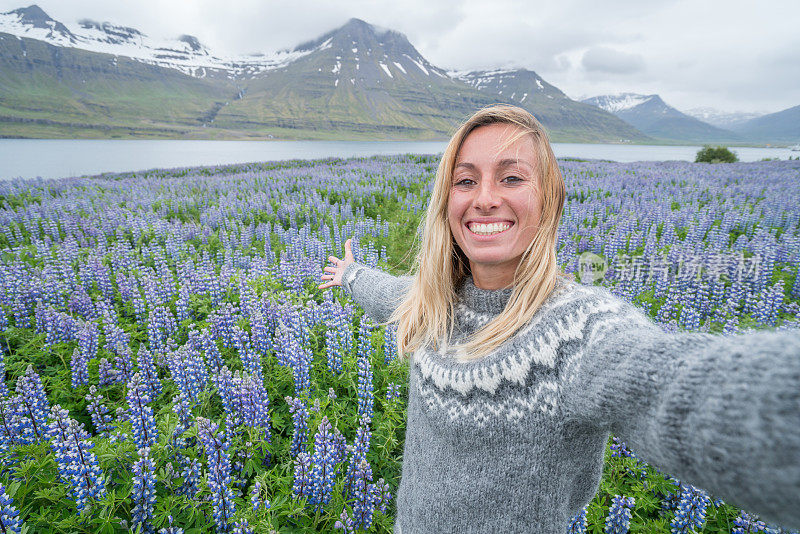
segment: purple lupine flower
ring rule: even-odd
[[[614,436],[612,439],[612,444],[610,445],[611,455],[613,457],[618,457],[622,458],[627,457],[631,457],[636,458],[636,456],[633,452],[628,449],[626,443],[621,441],[618,437]]]
[[[17,431],[18,440],[22,443],[34,443],[42,439],[46,430],[49,406],[40,377],[33,369],[33,366],[29,364],[24,375],[18,379],[16,387],[16,395],[13,400],[14,410],[19,416],[17,420],[19,424]]]
[[[230,303],[225,303],[222,307],[209,314],[208,320],[211,324],[212,333],[214,338],[222,341],[224,347],[229,348],[234,347],[233,334],[233,329],[236,323],[238,312],[234,306]]]
[[[400,384],[396,383],[390,383],[387,389],[386,396],[386,400],[389,401],[400,398],[401,394],[400,389]]]
[[[0,482],[0,527],[3,533],[10,533],[21,534],[22,522],[19,517],[19,511],[13,506],[13,499],[9,497],[4,486]]]
[[[19,418],[16,412],[14,399],[9,398],[4,396],[0,396],[0,453],[5,452],[17,442],[19,437]]]
[[[295,465],[293,491],[294,495],[298,498],[309,497],[312,491],[311,470],[311,460],[309,454],[303,451],[297,454],[294,461]]]
[[[588,505],[586,505],[581,512],[576,515],[572,520],[567,530],[567,534],[585,534],[588,527],[586,515],[588,507]]]
[[[127,383],[127,382],[134,373],[134,369],[131,352],[127,345],[120,345],[116,351],[118,355],[114,358],[114,363],[117,373],[119,381]]]
[[[164,306],[155,306],[150,312],[148,317],[147,324],[148,339],[151,348],[158,352],[163,352],[167,347],[167,339],[177,333],[177,326],[171,311]]]
[[[105,358],[102,358],[99,363],[99,387],[106,387],[114,384],[121,380],[119,371]],[[73,354],[73,365],[77,358],[79,358],[78,349],[76,348]],[[73,369],[73,382],[75,378],[75,372]]]
[[[359,331],[359,339],[357,356],[358,376],[358,384],[357,388],[358,398],[358,412],[359,416],[365,415],[372,419],[373,413],[374,400],[373,385],[373,374],[371,364],[372,349],[371,338],[371,334],[374,327],[366,318],[362,318],[361,325]]]
[[[97,391],[96,386],[91,385],[88,393],[85,398],[88,403],[87,408],[93,424],[100,435],[107,436],[110,432],[114,430],[115,426],[111,424],[113,419],[104,403],[102,402],[103,398]]]
[[[197,402],[197,397],[206,387],[209,379],[207,366],[201,355],[190,348],[184,346],[177,350],[167,355],[166,360],[173,381],[178,388],[183,399],[187,400],[192,406]]]
[[[334,428],[333,436],[332,440],[333,444],[334,456],[334,463],[337,464],[341,463],[346,460],[347,454],[347,441],[343,434],[336,428]]]
[[[237,408],[241,424],[253,428],[260,428],[262,431],[263,442],[270,443],[270,427],[269,398],[268,393],[261,380],[253,376],[238,376],[238,370],[235,379],[239,384],[237,393],[238,401]],[[270,461],[268,455],[266,461]]]
[[[361,415],[359,427],[357,428],[353,446],[349,448],[351,452],[349,460],[348,468],[345,479],[345,486],[342,493],[352,495],[355,481],[361,460],[365,460],[370,447],[371,435],[371,431],[370,427],[371,419],[365,415]]]
[[[172,437],[173,440],[179,440],[184,433],[192,426],[192,403],[187,399],[183,393],[180,392],[173,400],[172,410],[178,417],[178,424],[177,424]],[[182,446],[176,443],[176,446]]]
[[[250,527],[248,521],[245,519],[241,519],[243,520],[236,521],[231,532],[233,534],[254,534],[254,530]]]
[[[130,337],[123,329],[119,327],[111,313],[107,312],[103,314],[103,326],[105,337],[106,348],[116,354],[121,355],[125,352],[129,352]]]
[[[331,401],[335,401],[337,398],[337,396],[333,388],[331,386],[328,391],[328,399]]]
[[[170,514],[168,517],[168,527],[159,529],[159,534],[184,534],[183,528],[171,526],[173,525],[173,518]]]
[[[230,487],[231,483],[231,461],[228,452],[229,443],[216,434],[218,425],[205,418],[197,417],[198,438],[203,445],[208,462],[208,481],[213,507],[213,516],[217,527],[217,531],[221,533],[228,533],[231,529],[230,523],[235,513],[234,495]]]
[[[252,509],[255,513],[263,504],[261,498],[261,483],[256,480],[251,490],[251,499]]]
[[[325,341],[327,360],[329,369],[337,375],[341,373],[344,350],[344,344],[342,340],[342,334],[341,330],[345,327],[342,316],[334,307],[333,316],[326,324]]]
[[[368,530],[372,523],[376,498],[374,485],[372,483],[372,470],[370,465],[366,459],[362,458],[358,464],[354,472],[352,487],[352,494],[355,501],[353,505],[353,523],[356,530],[361,529]]]
[[[671,523],[671,530],[672,534],[686,534],[690,531],[700,531],[705,520],[707,507],[710,501],[707,493],[686,483],[683,487],[674,517]]]
[[[389,485],[385,481],[382,477],[375,485],[376,499],[376,504],[381,512],[385,514],[388,506],[392,498],[392,496]]]
[[[767,527],[764,522],[743,511],[740,511],[740,515],[734,520],[734,527],[731,532],[734,534],[746,534],[763,532]]]
[[[238,401],[236,398],[238,384],[234,382],[234,375],[227,366],[223,366],[217,373],[213,374],[212,379],[221,400],[223,408],[231,422],[230,424],[237,425],[236,417],[238,417],[237,410]]]
[[[5,358],[4,347],[0,344],[0,398],[5,398],[9,397],[9,391],[5,381],[6,379]],[[2,315],[2,311],[0,311],[0,315]]]
[[[293,398],[288,396],[284,398],[289,405],[289,412],[293,415],[294,431],[291,447],[291,456],[297,456],[307,439],[307,435],[308,427],[307,422],[309,414],[304,401],[300,398]]]
[[[608,516],[606,520],[604,532],[608,534],[625,534],[629,531],[630,520],[632,516],[630,509],[635,505],[635,499],[632,497],[626,497],[619,495],[615,495],[612,500],[612,504],[610,508]]]
[[[201,346],[201,347],[194,346],[196,350],[201,350],[204,352],[210,368],[211,374],[216,374],[221,369],[224,364],[221,354],[215,340],[207,327],[198,333],[197,338]]]
[[[151,400],[155,400],[162,392],[162,385],[158,377],[158,371],[152,353],[146,349],[144,345],[140,345],[137,355],[138,372],[142,386],[146,388],[148,394]]]
[[[346,509],[342,511],[339,521],[338,519],[333,527],[336,529],[342,529],[344,534],[351,534],[355,533],[355,529],[353,523],[353,521],[348,514]]]
[[[106,494],[104,477],[95,454],[91,450],[95,445],[88,440],[89,435],[81,424],[68,416],[68,412],[56,404],[51,411],[52,420],[48,429],[48,436],[51,440],[51,447],[54,451],[58,470],[61,476],[71,487],[79,514],[89,504],[89,500],[101,499]]]
[[[88,361],[95,357],[98,347],[99,332],[96,323],[90,321],[85,323],[79,331],[77,335],[78,341],[78,347],[74,350],[71,361],[72,375],[72,388],[87,384],[89,380],[88,367]]]
[[[266,356],[268,351],[272,348],[272,332],[270,329],[266,318],[260,310],[256,310],[250,317],[250,344],[255,352],[262,356]]]
[[[312,489],[310,495],[309,503],[317,505],[317,510],[321,511],[324,505],[327,505],[331,498],[335,478],[338,472],[336,461],[335,443],[331,431],[331,426],[326,415],[321,421],[314,439],[314,450],[312,458],[313,466],[311,473],[311,479]]]
[[[311,391],[311,386],[309,372],[310,366],[313,359],[313,354],[310,349],[304,346],[297,332],[293,332],[291,328],[284,326],[279,337],[280,345],[279,356],[279,361],[284,365],[291,367],[293,372],[295,387],[295,395],[299,396],[304,391]],[[299,314],[294,313],[289,316],[299,319]]]
[[[384,333],[384,360],[387,365],[397,358],[397,324],[390,324],[386,326]]]
[[[195,459],[186,457],[185,455],[179,454],[180,462],[183,467],[181,473],[181,477],[183,478],[183,482],[178,490],[178,494],[186,496],[191,499],[194,500],[199,491],[200,463]]]
[[[133,487],[131,497],[134,505],[131,511],[131,519],[132,527],[143,534],[154,534],[155,530],[152,524],[154,504],[156,500],[155,487],[155,464],[149,455],[150,449],[146,447],[138,450],[138,459],[133,465]]]
[[[134,442],[138,449],[148,448],[155,444],[157,440],[157,430],[152,408],[148,405],[152,400],[148,388],[143,384],[139,373],[135,373],[127,385],[127,393],[126,398],[129,406],[128,415],[131,425]]]
[[[235,325],[232,330],[233,342],[234,346],[239,354],[243,367],[244,371],[263,381],[263,374],[260,353],[251,348],[249,337],[246,331]]]
[[[233,375],[227,367],[223,367],[218,374],[213,377],[216,388],[220,396],[225,413],[228,421],[226,431],[241,426],[247,426],[253,428],[262,428],[263,442],[270,443],[270,430],[269,397],[263,382],[255,377],[243,375],[238,371]],[[264,462],[269,463],[270,459],[268,451]]]

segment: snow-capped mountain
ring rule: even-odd
[[[522,104],[533,99],[537,95],[541,95],[551,99],[561,99],[568,98],[562,91],[548,83],[535,72],[525,69],[499,69],[484,71],[451,71],[447,73],[452,77],[458,79],[480,90],[492,92],[502,95],[512,101]]]
[[[214,72],[227,74],[230,78],[253,76],[282,66],[312,51],[281,51],[266,55],[222,56],[214,53],[191,35],[183,35],[173,39],[159,39],[150,37],[137,29],[84,19],[76,23],[62,23],[53,19],[37,5],[27,7],[0,14],[0,32],[43,41],[52,45],[133,58],[144,63],[175,69],[194,77],[204,77]]]
[[[623,93],[615,95],[602,95],[582,100],[582,102],[596,106],[615,115],[645,133],[657,138],[672,140],[705,142],[710,141],[732,141],[741,140],[740,136],[733,132],[713,126],[681,112],[675,108],[665,103],[657,94],[645,95],[630,93]]]
[[[614,131],[613,142],[646,141],[642,133],[624,121],[616,118],[612,114],[601,111],[596,107],[572,100],[558,88],[550,84],[535,72],[527,69],[496,69],[481,71],[449,71],[449,75],[485,93],[496,95],[495,99],[521,106],[531,110],[542,123],[558,129],[572,129],[579,124],[573,136],[582,130],[589,131]]]
[[[53,19],[35,5],[0,14],[0,79],[4,79],[3,101],[7,114],[0,113],[0,136],[53,137],[342,138],[377,139],[446,138],[460,122],[478,108],[497,102],[515,103],[532,111],[556,140],[608,141],[646,141],[647,137],[613,115],[572,100],[533,72],[524,69],[487,72],[451,73],[430,63],[401,33],[353,19],[326,34],[288,50],[235,57],[220,55],[189,34],[172,39],[153,38],[134,28],[86,19],[67,24]],[[29,88],[35,84],[40,90],[32,94]]]
[[[760,117],[767,113],[739,112],[728,112],[709,107],[697,107],[685,111],[685,113],[697,119],[717,127],[734,130],[739,126],[750,120]]]
[[[765,142],[773,142],[795,144],[800,143],[800,105],[757,117],[749,120],[736,126],[736,131],[754,140]]]
[[[672,108],[663,103],[657,95],[644,95],[632,93],[622,93],[615,95],[605,95],[584,99],[583,102],[594,105],[611,113],[617,113],[627,111],[652,101],[661,113],[669,113]]]

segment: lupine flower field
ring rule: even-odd
[[[328,255],[342,257],[344,240],[352,237],[357,260],[399,274],[406,270],[438,159],[430,155],[173,169],[61,180],[0,182],[0,370],[0,532],[137,532],[144,533],[391,532],[404,441],[407,364],[398,358],[393,329],[371,323],[341,289],[316,289]],[[568,194],[557,247],[562,268],[590,284],[592,279],[639,305],[667,329],[730,333],[759,328],[799,328],[800,312],[800,161],[778,161],[712,165],[672,162],[626,164],[562,160]],[[568,533],[688,532],[788,532],[644,463],[618,439],[609,440],[602,487],[588,507],[564,528]],[[606,264],[589,279],[584,269],[587,256]]]

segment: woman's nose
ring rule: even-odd
[[[499,195],[493,180],[482,180],[478,188],[474,202],[475,207],[482,210],[486,210],[499,205],[500,201]]]

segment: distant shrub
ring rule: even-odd
[[[732,163],[738,161],[737,155],[726,147],[720,146],[716,147],[706,146],[697,152],[697,153],[695,162],[716,163]]]

